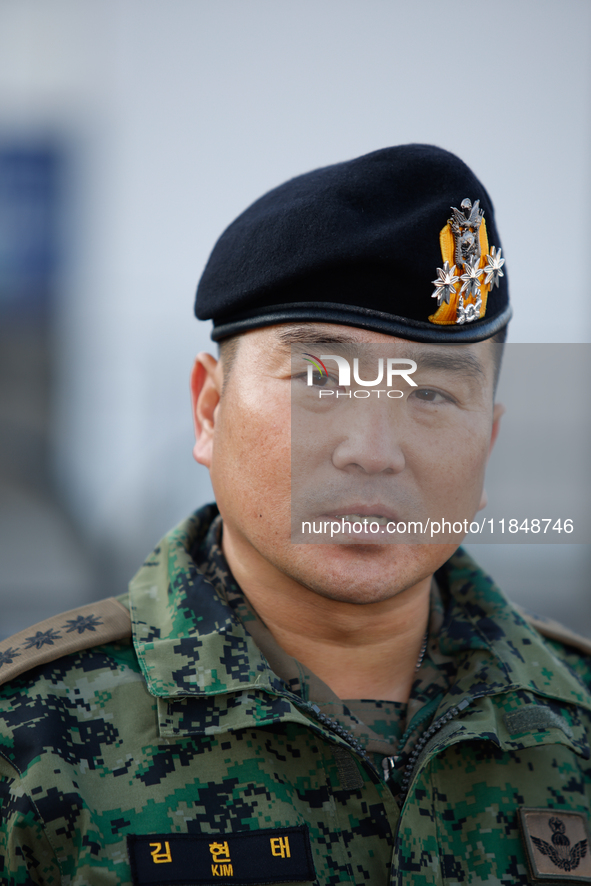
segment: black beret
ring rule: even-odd
[[[287,322],[312,321],[350,325],[418,341],[469,342],[487,339],[502,329],[511,317],[506,273],[491,200],[486,190],[462,160],[447,151],[430,145],[415,144],[386,148],[352,160],[312,171],[286,182],[258,199],[229,226],[216,243],[198,286],[195,308],[197,318],[214,320],[214,341],[254,328]]]

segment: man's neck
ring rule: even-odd
[[[330,687],[341,699],[369,699],[406,702],[410,693],[428,624],[431,576],[391,598],[374,603],[358,604],[331,599],[309,589],[264,561],[260,562],[257,554],[234,544],[231,536],[224,531],[223,551],[235,579],[258,614],[283,650],[303,664]]]

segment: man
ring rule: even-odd
[[[591,644],[556,626],[528,622],[458,547],[461,537],[452,529],[427,538],[426,521],[470,522],[484,502],[483,471],[500,424],[494,393],[502,337],[510,316],[504,263],[490,198],[461,160],[433,146],[411,145],[382,151],[299,177],[261,198],[221,235],[202,278],[195,308],[200,319],[213,319],[221,357],[198,356],[192,378],[196,460],[209,467],[218,504],[199,511],[164,538],[123,595],[49,620],[1,644],[0,756],[3,882],[88,884],[335,883],[408,884],[590,882],[591,724]],[[321,526],[321,545],[304,537],[306,525]],[[412,538],[403,533],[417,520],[422,525]]]

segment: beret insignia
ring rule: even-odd
[[[433,282],[435,289],[431,296],[437,299],[438,310],[429,317],[430,322],[443,325],[470,323],[485,316],[488,294],[494,286],[498,286],[500,277],[505,276],[502,270],[505,260],[501,254],[501,248],[491,247],[490,252],[483,210],[478,199],[473,203],[468,197],[461,202],[461,210],[451,206],[452,216],[440,233],[440,245],[443,261],[443,268],[437,268],[438,277]]]

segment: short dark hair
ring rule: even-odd
[[[239,345],[239,340],[244,333],[240,333],[221,340],[218,344],[219,350],[219,358],[223,368],[223,384],[222,395],[228,382],[233,365],[235,361]]]
[[[495,347],[493,356],[494,364],[493,397],[495,396],[498,384],[504,351],[508,330],[508,326],[506,325],[489,340],[500,347]]]

